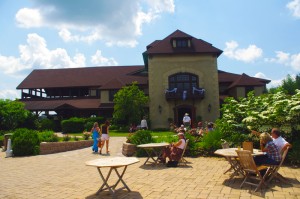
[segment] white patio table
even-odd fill
[[[89,161],[88,160],[85,164],[88,166],[92,166],[96,167],[99,173],[101,178],[103,181],[103,183],[97,192],[96,195],[100,193],[100,192],[108,189],[113,196],[114,198],[116,191],[121,190],[126,188],[129,192],[131,191],[122,178],[124,178],[123,177],[128,166],[136,163],[140,161],[137,158],[133,157],[111,157],[109,158],[102,158]],[[115,184],[111,185],[112,186],[108,185],[108,181],[111,174],[114,169],[115,172],[118,177],[118,179]],[[100,170],[104,168],[109,168],[109,171],[105,179],[102,172]],[[122,182],[124,186],[118,189],[116,189],[117,185],[121,182]],[[121,175],[118,171],[117,168],[123,168]]]

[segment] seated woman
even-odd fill
[[[273,141],[273,140],[270,135],[271,134],[266,133],[262,133],[260,136],[260,146],[262,151],[267,153],[266,154],[266,155],[254,157],[254,162],[255,160],[256,165],[265,165],[263,164],[270,165],[277,165],[280,163],[281,159],[280,151]]]
[[[173,143],[164,149],[163,154],[161,160],[161,162],[165,163],[166,161],[167,156],[170,162],[175,162],[176,166],[182,155],[186,142],[183,131],[179,133],[177,134],[179,138],[179,141],[175,143]]]

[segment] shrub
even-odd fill
[[[131,143],[137,145],[150,143],[154,142],[154,141],[151,135],[151,131],[145,130],[140,130],[138,131],[128,138],[130,142]],[[137,148],[137,154],[135,154],[139,157],[145,156],[147,155],[145,151],[145,150]]]
[[[53,120],[46,118],[43,119],[38,122],[40,123],[39,130],[51,130],[53,131],[56,127],[55,122]]]
[[[290,162],[294,165],[300,165],[300,139],[297,139],[299,140],[294,140],[296,141],[292,142],[292,148],[289,150],[288,155],[288,160],[290,160]]]
[[[16,156],[20,156],[35,155],[39,154],[40,141],[38,135],[36,131],[25,129],[17,129],[13,134],[11,140],[12,138],[12,146],[13,154]]]
[[[63,141],[67,142],[71,140],[71,137],[68,135],[64,135],[63,137]]]
[[[94,122],[98,122],[98,124],[101,124],[105,122],[105,118],[103,117],[90,117],[85,119],[86,121],[86,123],[92,123],[93,125]],[[88,129],[86,130],[88,130],[92,129],[90,128]]]
[[[78,118],[74,117],[67,120],[64,120],[61,122],[62,130],[64,134],[71,133],[80,133],[84,131],[84,129],[85,119],[81,118]]]
[[[84,140],[88,140],[90,137],[91,136],[91,132],[84,132],[83,135]]]
[[[200,147],[207,151],[209,154],[213,154],[214,151],[220,148],[221,148],[221,133],[219,129],[217,128],[212,131],[211,131],[204,135],[200,144]]]
[[[88,121],[90,122],[86,122],[84,126],[85,131],[90,131],[92,129],[94,122]]]
[[[57,135],[55,135],[53,131],[42,131],[44,132],[39,132],[38,135],[41,142],[58,142],[58,140],[59,140]]]

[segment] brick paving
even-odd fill
[[[225,159],[221,158],[215,158],[199,157],[197,158],[186,158],[190,163],[186,166],[182,166],[175,168],[168,168],[163,165],[159,165],[155,167],[148,165],[143,165],[145,158],[141,158],[139,163],[129,166],[124,176],[125,181],[132,191],[131,193],[124,190],[117,192],[117,198],[135,198],[139,199],[143,198],[152,199],[162,198],[182,199],[205,198],[238,198],[242,199],[255,198],[291,198],[300,199],[300,168],[282,167],[280,173],[289,180],[290,184],[285,184],[273,180],[269,188],[259,192],[253,193],[254,188],[246,185],[242,189],[238,188],[243,179],[239,177],[229,178],[231,173],[222,174],[229,166]],[[119,138],[113,137],[111,140],[110,155],[105,155],[93,154],[91,148],[87,148],[78,150],[53,154],[24,157],[5,158],[5,152],[0,152],[0,198],[11,199],[35,198],[42,199],[59,199],[63,198],[78,199],[94,199],[98,198],[105,199],[111,197],[108,191],[104,191],[98,195],[95,194],[102,183],[96,168],[85,166],[86,161],[109,156],[122,156],[121,152],[122,144],[125,138]],[[116,180],[118,178],[113,173],[109,182]]]

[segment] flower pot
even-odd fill
[[[124,142],[123,144],[122,153],[123,155],[129,157],[134,155],[136,151],[137,148],[136,145],[129,143]]]

